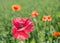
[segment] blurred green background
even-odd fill
[[[34,32],[35,34],[38,33],[39,39],[38,39],[36,37],[35,38],[32,38],[33,36],[32,34],[29,39],[30,42],[26,42],[26,43],[43,43],[42,41],[45,38],[43,36],[44,34],[41,33],[42,32],[41,29],[43,29],[44,26],[43,26],[46,23],[42,22],[41,18],[42,19],[42,17],[43,15],[49,15],[50,13],[51,17],[52,17],[52,20],[50,24],[50,28],[52,28],[54,31],[60,31],[60,0],[0,0],[0,43],[21,43],[20,40],[17,40],[17,41],[11,36],[11,28],[12,28],[11,21],[13,18],[15,18],[15,17],[28,17],[28,18],[31,18],[34,23],[38,20],[38,22],[37,23],[41,24],[39,26],[38,25],[36,26],[36,24],[35,24],[35,27],[36,27],[41,30],[37,32],[36,31]],[[12,5],[14,5],[14,4],[19,4],[21,6],[21,11],[16,12],[11,9]],[[38,11],[39,15],[38,17],[36,17],[36,21],[33,20],[33,18],[30,15],[32,11],[36,10],[36,11]],[[36,42],[36,40],[38,41],[38,40],[40,40],[40,42]],[[57,41],[56,43],[58,43]],[[49,21],[48,24],[49,24]],[[36,40],[33,39],[36,39]],[[40,18],[38,19],[38,18]],[[48,28],[49,26],[47,28]],[[50,42],[50,43],[52,43]],[[51,31],[52,32],[52,31]],[[36,33],[35,33],[36,32]],[[32,38],[32,39],[31,38]],[[23,41],[24,42],[24,41]],[[55,42],[54,42],[55,43]]]

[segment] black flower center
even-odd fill
[[[25,26],[21,25],[20,24],[19,28],[23,28]]]

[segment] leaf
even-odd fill
[[[29,42],[31,43],[35,43],[35,40],[33,39]]]
[[[60,17],[60,12],[57,12],[56,15],[58,17]]]

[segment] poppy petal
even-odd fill
[[[12,28],[12,31],[11,29],[13,37],[21,40],[28,38],[28,34],[26,32],[22,31],[17,31],[16,28]]]
[[[12,21],[12,25],[16,27],[17,28],[19,28],[20,25],[24,25],[24,21],[20,18],[14,18]]]
[[[32,23],[33,22],[29,22],[29,23],[25,28],[26,33],[27,32],[31,32],[32,31],[34,27]]]

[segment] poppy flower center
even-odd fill
[[[19,9],[16,7],[14,7],[14,9]]]
[[[20,24],[19,28],[23,28],[25,26],[21,25]]]
[[[46,17],[43,18],[46,19]]]
[[[47,18],[50,19],[50,17]]]

